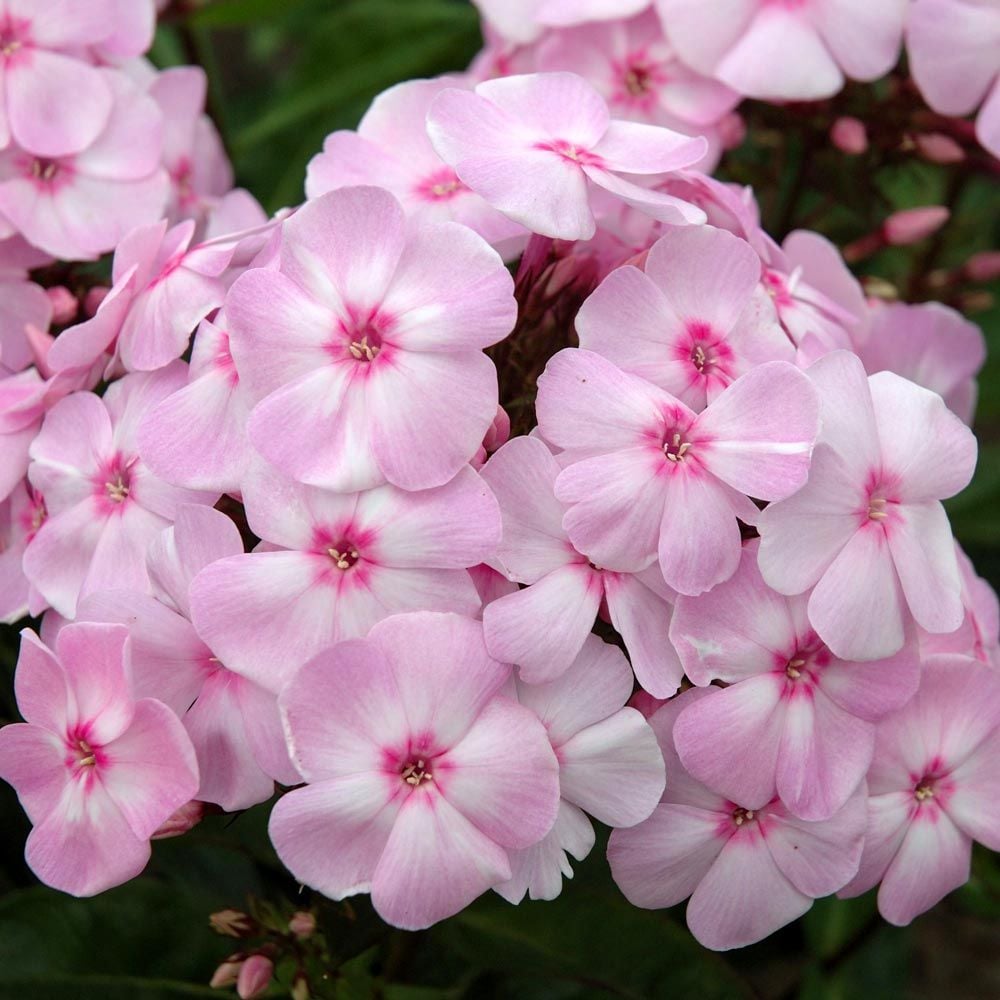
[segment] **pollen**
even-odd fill
[[[352,547],[344,547],[340,549],[331,546],[327,549],[327,553],[335,563],[336,567],[343,571],[350,569],[357,561],[359,557],[359,553],[357,549]]]
[[[93,767],[96,763],[96,756],[91,747],[85,740],[81,739],[78,742],[78,751],[81,755],[78,760],[78,764],[82,767]]]
[[[349,345],[348,349],[350,353],[356,360],[368,362],[372,362],[379,353],[381,348],[377,345],[369,342],[369,338],[367,334],[356,341],[352,341]]]
[[[887,500],[883,498],[872,498],[869,503],[868,516],[870,520],[879,521],[883,521],[887,519],[888,515],[888,511],[886,510]]]
[[[917,786],[914,791],[914,797],[920,802],[926,801],[926,800],[934,797],[934,789],[931,783],[924,781]]]
[[[108,481],[103,484],[110,499],[116,503],[121,503],[125,501],[129,494],[129,488],[125,483],[122,476],[118,475],[113,481]]]
[[[805,660],[801,658],[794,658],[787,663],[785,674],[791,679],[797,679],[801,677],[802,669],[805,664]]]
[[[742,808],[739,808],[733,811],[733,821],[737,827],[741,827],[745,822],[749,822],[753,820],[755,815],[754,811]]]
[[[425,782],[433,780],[433,775],[426,763],[422,758],[410,762],[401,770],[400,774],[404,782],[414,787],[418,786]]]

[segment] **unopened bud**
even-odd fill
[[[745,119],[736,111],[732,111],[724,116],[717,124],[718,135],[724,150],[728,151],[739,147],[746,138],[747,130]]]
[[[971,256],[965,264],[963,270],[966,277],[970,280],[978,282],[986,282],[1000,278],[1000,251],[984,251]]]
[[[944,133],[927,133],[915,136],[913,141],[916,148],[923,159],[933,163],[945,165],[963,162],[967,156],[959,143]]]
[[[493,453],[509,440],[511,427],[509,416],[502,406],[498,406],[496,414],[484,438],[483,444],[487,453]]]
[[[291,996],[292,1000],[310,1000],[310,992],[307,978],[303,972],[297,972],[294,978],[291,990]]]
[[[83,306],[85,314],[89,317],[93,317],[97,313],[98,309],[110,291],[110,288],[105,286],[94,286],[88,290],[84,298]]]
[[[52,308],[52,322],[59,327],[70,323],[76,318],[79,307],[77,299],[69,289],[61,285],[46,288],[46,293]]]
[[[836,148],[848,155],[860,155],[867,151],[869,145],[866,127],[863,122],[856,118],[845,116],[837,119],[833,124],[830,131],[830,138]]]
[[[236,982],[237,995],[243,1000],[251,1000],[264,994],[267,990],[272,978],[274,970],[273,962],[262,954],[256,954],[248,957],[241,965]]]
[[[897,212],[887,218],[883,225],[883,232],[886,242],[891,245],[900,246],[916,243],[930,236],[942,227],[950,217],[950,211],[944,206],[925,206]]]
[[[899,297],[899,291],[896,286],[887,280],[873,275],[867,275],[861,279],[864,292],[869,299],[888,301],[896,301]]]
[[[316,919],[313,913],[303,911],[296,911],[289,920],[288,930],[297,937],[303,939],[310,937],[316,931]]]
[[[197,800],[191,800],[173,813],[152,835],[151,839],[165,839],[181,835],[187,832],[200,822],[205,814],[205,804]]]
[[[242,955],[233,955],[228,958],[217,967],[209,983],[210,988],[220,989],[234,985],[237,981],[238,975],[243,962]]]
[[[246,913],[232,909],[226,909],[209,915],[210,925],[217,933],[237,938],[245,937],[254,933],[257,926],[255,921]]]
[[[995,303],[995,298],[992,293],[985,290],[965,292],[959,298],[956,304],[961,312],[972,314],[986,311],[992,309]]]

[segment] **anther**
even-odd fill
[[[107,481],[104,485],[109,497],[113,502],[122,503],[129,496],[129,488],[123,481],[121,476],[118,476],[114,482]]]
[[[869,503],[868,517],[872,520],[881,521],[887,519],[888,513],[886,510],[887,500],[883,498],[872,498]]]
[[[355,359],[369,362],[373,361],[380,351],[380,346],[369,344],[367,334],[358,341],[354,341],[349,344],[349,351]]]

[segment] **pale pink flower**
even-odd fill
[[[653,0],[472,0],[489,26],[507,40],[522,43],[534,41],[548,25],[565,27],[590,21],[616,20],[630,17],[648,8]]]
[[[223,514],[206,506],[183,505],[177,510],[176,522],[151,542],[147,562],[154,595],[122,589],[103,590],[90,594],[79,603],[78,620],[122,624],[130,629],[135,696],[158,698],[181,718],[194,747],[201,773],[197,799],[217,804],[227,811],[245,809],[272,796],[275,780],[296,784],[297,776],[288,759],[274,693],[227,669],[190,624],[189,586],[195,575],[208,564],[244,552],[236,526]]]
[[[45,601],[24,575],[22,568],[23,552],[46,517],[44,499],[24,480],[16,486],[6,499],[0,502],[0,622],[12,624],[28,614],[39,615],[46,606]]]
[[[527,848],[547,835],[556,820],[559,800],[559,766],[541,723],[531,710],[501,695],[510,680],[510,668],[487,655],[480,623],[455,615],[422,612],[395,616],[376,625],[366,638],[339,643],[306,664],[284,689],[279,700],[293,759],[308,786],[286,793],[273,808],[269,830],[278,855],[297,880],[335,899],[370,891],[376,912],[390,925],[419,930],[457,912],[490,887],[513,877],[507,850]]]
[[[555,826],[541,841],[527,848],[509,851],[512,879],[493,888],[509,902],[517,904],[528,894],[532,899],[553,899],[560,894],[563,877],[572,878],[571,857],[582,862],[595,843],[595,834],[587,814],[612,827],[630,827],[647,818],[656,806],[664,788],[664,764],[655,735],[639,711],[624,707],[633,687],[632,673],[621,651],[590,634],[570,668],[556,680],[537,685],[517,682],[517,699],[536,714],[545,727],[560,768],[560,804]]]
[[[192,798],[198,786],[198,770],[191,744],[177,718],[160,701],[135,698],[131,690],[128,631],[120,626],[69,624],[58,635],[53,654],[30,630],[24,630],[15,680],[18,707],[26,722],[0,728],[0,775],[14,786],[33,826],[26,845],[26,862],[45,884],[77,896],[91,896],[140,874],[150,856],[149,838],[175,810]]]
[[[539,70],[575,72],[590,82],[606,100],[612,113],[617,117],[665,126],[690,135],[705,135],[710,144],[710,162],[699,164],[703,169],[711,169],[721,153],[721,144],[713,128],[740,101],[740,96],[723,84],[695,72],[680,61],[665,39],[656,14],[651,9],[631,19],[600,22],[550,33],[538,44],[537,65]]]
[[[1000,678],[994,670],[963,657],[949,657],[924,667],[920,690],[911,703],[879,725],[874,763],[868,775],[868,829],[859,874],[840,895],[856,896],[879,883],[878,906],[883,918],[903,927],[968,880],[973,840],[1000,851],[1000,773],[995,766],[1000,752]]]
[[[825,820],[838,811],[862,783],[875,751],[875,722],[907,702],[918,689],[921,663],[914,639],[894,657],[876,662],[847,662],[834,656],[816,635],[807,618],[805,595],[787,598],[770,589],[759,574],[756,541],[745,544],[740,566],[732,578],[697,598],[678,598],[670,633],[688,678],[700,687],[718,680],[728,685],[717,694],[691,704],[679,716],[674,727],[675,746],[685,767],[694,777],[750,808],[759,808],[778,796],[791,813],[806,820]]]
[[[978,392],[976,377],[985,362],[986,344],[981,329],[953,309],[935,302],[913,305],[893,303],[873,309],[867,334],[856,350],[869,373],[892,371],[941,395],[950,409],[968,424],[972,423]]]
[[[181,503],[213,503],[217,495],[180,489],[169,485],[152,475],[136,453],[136,431],[145,411],[185,382],[187,365],[180,361],[156,373],[128,376],[112,385],[103,398],[81,391],[64,398],[50,410],[30,450],[29,477],[33,486],[44,495],[49,516],[25,551],[24,570],[29,579],[61,614],[72,619],[79,598],[101,588],[149,590],[145,559],[147,545],[170,523]]]
[[[282,223],[278,269],[258,267],[242,275],[233,285],[226,303],[231,349],[241,379],[257,402],[247,427],[251,442],[269,461],[300,481],[337,490],[362,490],[388,481],[408,490],[444,485],[475,454],[495,416],[498,400],[496,369],[481,350],[508,335],[517,316],[512,281],[499,256],[476,233],[456,223],[423,223],[407,220],[399,203],[384,189],[361,187],[336,190],[308,203]]]
[[[250,463],[251,451],[246,432],[250,404],[229,350],[228,324],[220,310],[213,321],[203,320],[194,339],[188,383],[153,407],[140,425],[138,438],[140,455],[155,474],[166,481],[186,488],[238,493],[243,476]]]
[[[806,481],[819,422],[819,397],[806,376],[792,365],[778,361],[760,365],[737,379],[698,414],[665,391],[621,370],[601,356],[585,350],[566,349],[551,359],[538,383],[537,413],[542,436],[565,452],[559,459],[564,468],[556,481],[555,496],[570,507],[562,522],[574,546],[601,567],[621,571],[642,571],[658,558],[666,584],[681,593],[698,594],[729,578],[737,568],[741,550],[739,521],[754,524],[760,513],[749,497],[772,501],[793,495]]]
[[[445,486],[410,493],[388,484],[359,494],[336,493],[295,483],[258,460],[244,476],[242,490],[250,530],[265,541],[255,552],[215,561],[198,575],[191,588],[192,619],[199,634],[226,665],[275,693],[303,662],[337,641],[364,635],[377,622],[393,613],[422,609],[477,614],[481,603],[467,570],[493,555],[500,537],[500,517],[495,499],[480,477],[467,467]]]
[[[980,107],[976,125],[978,140],[995,155],[1000,156],[1000,6],[990,0],[914,0],[908,15],[906,35],[907,53],[911,72],[923,96],[934,110],[946,115],[965,116]]]
[[[561,468],[545,444],[536,437],[517,437],[497,452],[484,467],[482,475],[499,501],[504,531],[495,557],[512,579],[529,586],[488,603],[483,613],[484,633],[492,656],[518,665],[521,679],[531,684],[553,680],[563,674],[579,655],[603,605],[624,640],[639,684],[659,697],[675,694],[683,673],[668,636],[673,595],[654,566],[640,573],[614,572],[597,567],[572,545],[562,525],[567,509],[553,493]]]
[[[174,222],[189,218],[201,222],[214,203],[233,188],[233,172],[216,128],[204,113],[207,90],[207,76],[200,66],[180,66],[162,70],[149,86],[148,92],[158,105],[163,115],[163,149],[162,160],[171,180],[171,198],[166,210],[167,219]]]
[[[427,119],[428,132],[437,152],[455,171],[460,180],[498,210],[535,233],[562,239],[590,239],[595,231],[594,204],[619,199],[660,220],[681,224],[704,222],[704,213],[687,202],[636,183],[635,175],[661,175],[699,162],[707,147],[705,140],[643,123],[612,120],[605,100],[586,80],[574,74],[559,72],[507,77],[480,83],[473,92],[455,89],[443,90],[432,103]]]
[[[704,226],[672,228],[650,248],[642,269],[626,265],[611,272],[580,308],[575,324],[581,347],[606,357],[623,370],[639,376],[671,393],[687,406],[699,412],[739,376],[765,361],[795,361],[795,350],[778,323],[773,304],[760,286],[761,264],[756,252],[745,242],[721,229]]]
[[[72,155],[40,156],[13,146],[0,153],[0,210],[16,231],[41,250],[68,260],[90,260],[113,248],[130,229],[159,219],[168,194],[167,173],[159,166],[162,137],[162,118],[154,102],[123,75],[113,70],[99,70],[115,99],[105,127],[89,145]]]
[[[341,130],[326,137],[322,152],[313,157],[307,169],[306,194],[310,200],[335,189],[356,185],[374,184],[389,190],[400,202],[409,216],[433,222],[450,220],[464,224],[500,250],[504,256],[517,255],[527,234],[523,228],[503,215],[459,180],[453,168],[446,164],[431,145],[424,120],[435,97],[443,90],[465,86],[461,77],[447,76],[431,80],[412,80],[396,85],[376,97],[355,131]]]
[[[114,99],[108,76],[80,58],[81,48],[101,42],[112,32],[114,4],[109,0],[93,0],[83,4],[61,0],[4,0],[0,15],[0,149],[13,143],[39,156],[61,156],[80,152],[94,141],[107,124]]]
[[[844,77],[867,81],[886,75],[898,59],[909,0],[761,0],[727,0],[724,8],[707,12],[703,0],[655,0],[665,31],[681,59],[701,72],[716,78],[748,97],[778,101],[814,100],[835,95],[844,84]]]
[[[848,660],[869,660],[889,657],[903,647],[905,627],[911,615],[927,632],[948,633],[959,627],[964,615],[959,574],[949,522],[940,500],[958,493],[970,480],[976,463],[977,443],[971,432],[946,406],[938,395],[887,371],[866,378],[861,361],[853,354],[837,350],[808,369],[822,400],[822,427],[807,485],[793,497],[766,508],[756,522],[762,539],[758,558],[764,579],[781,594],[800,594],[811,588],[807,616],[821,638],[836,655]]]
[[[685,692],[659,710],[649,721],[658,738],[666,766],[666,790],[659,806],[647,820],[632,828],[612,831],[607,854],[616,883],[633,905],[652,909],[676,905],[688,897],[687,924],[695,938],[706,947],[722,951],[755,943],[808,911],[814,899],[834,893],[856,874],[864,840],[866,791],[859,789],[839,812],[821,823],[796,819],[777,799],[758,808],[731,799],[689,776],[674,750],[673,731],[677,716],[690,706],[717,696],[717,689],[696,689]]]

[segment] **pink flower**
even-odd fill
[[[651,247],[642,270],[627,265],[611,272],[582,306],[575,321],[581,347],[604,356],[625,371],[641,377],[667,391],[689,407],[699,412],[739,376],[766,361],[795,362],[795,350],[778,323],[773,304],[760,286],[761,265],[758,256],[747,243],[723,230],[705,226],[672,228]]]
[[[107,76],[79,58],[81,47],[101,42],[112,32],[112,4],[107,0],[95,0],[87,4],[69,3],[64,0],[4,0],[0,15],[0,149],[14,143],[39,156],[60,156],[77,153],[92,143],[103,130],[112,112],[113,92]]]
[[[150,545],[147,564],[154,594],[119,589],[99,590],[80,601],[77,620],[122,624],[130,629],[135,696],[160,699],[180,717],[194,746],[200,770],[199,800],[215,803],[228,811],[245,809],[272,796],[275,780],[296,784],[297,776],[288,759],[274,694],[226,668],[190,624],[189,586],[196,574],[212,562],[244,552],[236,526],[223,514],[206,506],[185,505],[178,509],[175,524],[165,529]]]
[[[282,224],[278,269],[256,268],[237,279],[226,302],[232,352],[241,378],[257,401],[248,425],[250,441],[274,465],[303,482],[343,491],[365,489],[388,481],[407,490],[446,484],[475,453],[495,416],[498,400],[495,368],[481,349],[507,336],[517,318],[511,279],[498,255],[474,232],[455,223],[408,223],[397,200],[378,188],[345,188],[309,202]]]
[[[149,837],[178,808],[191,799],[198,786],[197,766],[191,745],[178,720],[163,704],[152,699],[135,699],[131,691],[128,634],[124,627],[73,623],[60,631],[53,654],[30,630],[24,630],[15,680],[18,707],[26,723],[9,725],[0,730],[0,775],[14,786],[34,827],[25,846],[28,865],[45,884],[77,896],[90,896],[137,876],[150,858]]]
[[[869,773],[868,830],[858,875],[840,895],[856,896],[879,883],[878,909],[887,921],[903,927],[968,880],[973,839],[993,850],[1000,850],[1000,781],[995,763],[1000,752],[1000,680],[994,670],[962,657],[950,657],[924,667],[920,691],[910,704],[880,724],[874,762]]]
[[[639,185],[627,175],[654,175],[668,173],[700,161],[707,147],[704,139],[693,139],[670,130],[644,124],[612,120],[606,102],[588,82],[575,74],[558,72],[509,77],[479,83],[474,92],[452,89],[442,91],[432,104],[427,118],[428,132],[437,152],[455,171],[459,179],[500,212],[536,233],[562,239],[590,239],[595,233],[593,202],[610,194],[658,219],[674,223],[702,223],[705,215],[697,208],[672,196]]]
[[[912,74],[923,96],[934,110],[946,115],[965,116],[981,105],[975,129],[980,142],[995,155],[1000,156],[1000,9],[993,3],[974,0],[915,0],[909,12],[906,33],[907,53]]]
[[[507,850],[527,848],[547,835],[556,820],[559,798],[559,767],[544,728],[532,711],[500,694],[510,680],[510,668],[488,657],[479,623],[456,615],[416,613],[392,617],[375,626],[367,638],[342,642],[307,663],[282,692],[279,703],[295,763],[308,785],[283,795],[272,812],[269,830],[278,855],[297,880],[335,899],[370,891],[375,909],[390,925],[419,930],[457,912],[490,887],[513,877]]]
[[[6,499],[0,502],[0,622],[12,624],[28,614],[37,615],[47,606],[45,601],[24,575],[22,568],[23,552],[45,519],[46,511],[43,498],[26,481],[18,484]]]
[[[101,588],[149,590],[145,559],[147,545],[167,526],[181,503],[213,503],[216,496],[171,487],[151,474],[136,452],[135,435],[145,411],[185,382],[186,365],[179,362],[154,374],[128,376],[110,387],[103,398],[84,392],[72,393],[52,408],[31,448],[29,475],[32,485],[44,495],[49,516],[25,551],[24,570],[29,579],[60,614],[73,618],[79,598]]]
[[[950,409],[966,423],[971,424],[979,391],[975,380],[985,361],[986,345],[981,329],[953,309],[935,302],[913,305],[894,303],[873,310],[869,331],[857,350],[868,372],[892,371],[941,395]]]
[[[958,629],[963,617],[959,575],[949,523],[940,501],[967,486],[976,463],[977,447],[974,436],[937,395],[887,371],[867,378],[858,357],[838,350],[815,363],[808,372],[822,399],[822,427],[807,485],[793,497],[768,507],[757,519],[761,540],[759,560],[764,580],[782,594],[799,594],[813,587],[808,604],[808,620],[835,655],[851,661],[889,657],[903,647],[905,627],[910,615],[928,632],[945,633]]]
[[[836,815],[822,822],[808,822],[795,818],[776,800],[756,809],[735,801],[696,781],[686,772],[673,747],[672,730],[679,713],[713,696],[712,690],[696,689],[684,693],[659,710],[650,720],[665,758],[667,779],[662,802],[648,819],[631,829],[613,830],[607,851],[613,877],[630,902],[645,909],[673,906],[688,897],[687,925],[700,944],[717,951],[750,945],[806,913],[814,899],[831,894],[849,881],[857,871],[864,840],[866,796],[862,787]]]
[[[115,98],[110,117],[95,139],[73,155],[37,155],[12,146],[0,154],[0,211],[18,232],[40,249],[67,260],[90,260],[114,248],[123,235],[136,226],[151,222],[160,217],[169,188],[166,173],[160,167],[162,120],[155,103],[122,74],[112,70],[98,71]]]
[[[491,655],[519,666],[520,678],[530,684],[550,681],[564,674],[578,656],[605,601],[608,616],[624,638],[637,678],[644,688],[663,698],[676,692],[683,673],[668,636],[673,594],[664,584],[657,566],[636,574],[599,569],[571,544],[562,525],[567,507],[556,499],[554,491],[561,467],[541,439],[519,436],[498,451],[483,468],[483,476],[499,501],[503,522],[502,540],[495,557],[512,579],[530,586],[494,600],[483,609],[484,632]]]
[[[204,112],[207,89],[207,76],[200,66],[180,66],[160,71],[147,90],[157,103],[163,115],[163,164],[170,176],[171,196],[166,213],[168,219],[174,222],[189,218],[201,222],[211,206],[233,188],[233,172],[216,128]]]
[[[463,184],[433,148],[424,123],[433,99],[443,90],[464,86],[461,77],[449,76],[431,80],[413,80],[396,85],[376,97],[355,131],[336,131],[326,138],[322,151],[309,162],[306,181],[306,196],[312,199],[333,190],[353,185],[376,184],[387,189],[399,200],[409,216],[432,222],[451,220],[468,226],[508,257],[508,248],[515,256],[523,244],[524,231]]]
[[[814,100],[831,96],[842,88],[845,76],[868,82],[886,74],[897,61],[909,0],[880,0],[876,4],[861,0],[732,0],[721,10],[708,17],[702,0],[655,0],[666,34],[682,60],[700,72],[717,78],[746,96],[767,100]]]
[[[234,239],[219,240],[191,246],[196,224],[189,219],[168,230],[166,220],[135,228],[120,242],[115,252],[112,289],[93,318],[61,333],[49,354],[49,363],[58,369],[88,365],[112,349],[127,370],[155,370],[168,364],[186,351],[191,333],[203,318],[223,303],[227,289],[221,277],[229,266],[238,242]]]
[[[566,26],[592,21],[627,18],[648,8],[653,0],[473,0],[489,27],[508,40],[522,43],[534,41],[546,26]]]
[[[559,459],[564,468],[556,481],[555,496],[570,507],[562,523],[575,547],[600,566],[619,571],[642,571],[658,557],[666,584],[681,593],[696,595],[731,577],[740,560],[740,520],[753,525],[760,513],[748,496],[771,501],[790,496],[805,483],[818,428],[819,404],[815,390],[801,372],[785,362],[768,362],[739,377],[698,415],[662,389],[623,371],[591,351],[568,349],[555,355],[540,378],[536,407],[542,436],[565,452]]]
[[[739,569],[733,577],[702,596],[677,600],[670,634],[688,678],[701,687],[717,679],[730,686],[685,708],[674,725],[674,741],[685,768],[697,779],[749,807],[758,809],[778,796],[792,814],[806,820],[825,820],[837,812],[862,783],[874,754],[876,721],[905,704],[918,688],[921,664],[914,640],[893,658],[875,662],[855,663],[836,658],[815,634],[806,617],[807,598],[778,596],[762,579],[757,565],[757,543],[745,545]]]
[[[537,62],[540,70],[575,72],[586,79],[601,93],[615,116],[669,127],[690,135],[705,134],[740,102],[739,95],[721,83],[699,74],[680,62],[666,40],[655,12],[649,10],[629,20],[605,21],[551,33],[539,43]]]
[[[530,847],[509,852],[513,877],[494,887],[498,893],[515,905],[527,894],[533,899],[553,899],[560,894],[563,877],[573,877],[569,856],[581,862],[594,846],[595,836],[587,812],[601,822],[616,827],[631,827],[650,816],[664,789],[664,762],[654,734],[640,713],[624,706],[632,690],[632,672],[620,650],[590,635],[570,668],[554,681],[538,685],[517,682],[518,701],[533,711],[544,725],[560,767],[560,804],[555,826],[542,840]]]
[[[302,663],[339,640],[365,635],[376,622],[396,612],[427,609],[477,615],[481,602],[467,571],[492,555],[500,538],[500,518],[495,499],[478,475],[467,467],[445,486],[411,494],[389,484],[360,494],[339,494],[295,483],[259,462],[243,478],[243,495],[250,529],[265,542],[254,553],[226,557],[206,567],[191,585],[192,619],[200,636],[228,667],[276,693]]]
[[[230,353],[226,318],[220,312],[213,321],[203,320],[194,339],[188,383],[153,407],[140,425],[138,438],[141,457],[156,475],[168,482],[188,488],[238,493],[243,476],[250,463],[251,452],[246,433],[250,404]]]

